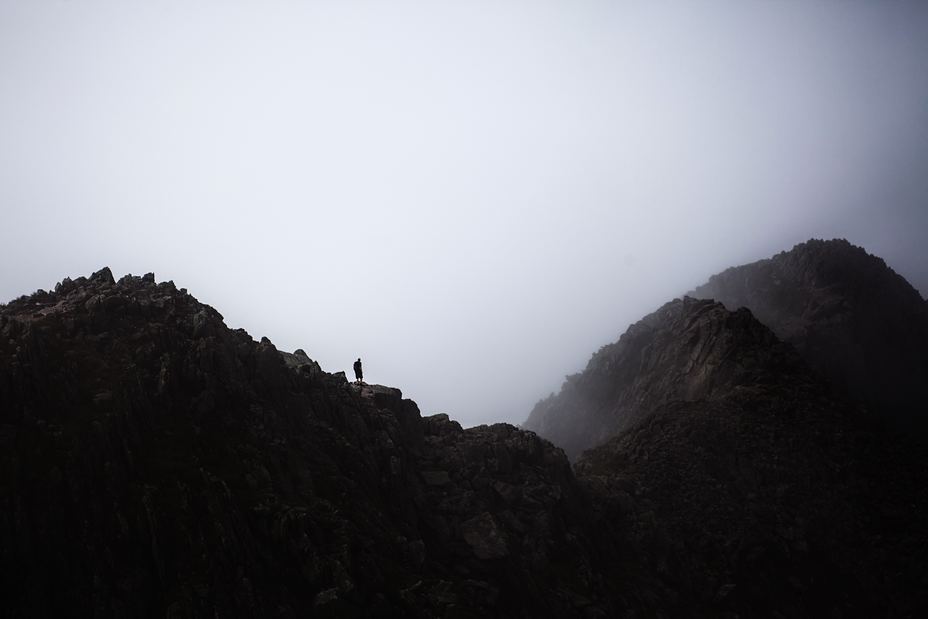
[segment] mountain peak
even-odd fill
[[[869,407],[874,416],[888,423],[907,427],[925,424],[922,412],[928,391],[928,311],[919,293],[881,259],[842,239],[826,241],[813,239],[767,259],[728,269],[710,278],[708,282],[689,293],[696,297],[720,301],[729,309],[748,308],[780,338],[796,347],[804,359],[839,391]]]
[[[685,297],[670,302],[631,326],[615,343],[605,346],[595,353],[582,373],[568,377],[558,395],[538,403],[524,425],[562,447],[572,458],[638,422],[658,405],[675,400],[698,400],[715,398],[740,385],[786,381],[805,381],[805,367],[793,349],[781,342],[746,309],[731,312],[718,302]]]
[[[327,374],[302,349],[289,353],[225,325],[220,314],[170,282],[156,283],[153,275],[114,278],[107,268],[90,276],[64,280],[51,292],[40,290],[0,308],[0,498],[6,518],[0,525],[0,593],[14,616],[106,615],[349,616],[579,616],[595,608],[594,616],[615,616],[617,598],[591,577],[573,577],[597,564],[584,499],[562,452],[535,435],[507,425],[463,429],[449,418],[421,418],[417,405],[392,387],[348,384],[342,372]]]

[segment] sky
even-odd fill
[[[926,296],[928,280],[928,3],[911,1],[721,2],[514,1],[184,1],[0,0],[0,302],[110,265],[115,275],[156,273],[218,309],[229,326],[270,338],[282,351],[302,348],[328,371],[348,371],[360,355],[368,382],[397,386],[427,414],[446,412],[466,426],[497,421],[523,422],[536,401],[559,389],[565,375],[580,371],[597,348],[616,339],[631,323],[726,267],[764,258],[809,238],[845,238],[882,257]]]

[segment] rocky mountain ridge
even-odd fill
[[[928,506],[925,454],[871,428],[857,409],[838,400],[801,357],[744,309],[732,313],[714,301],[674,300],[635,326],[617,343],[603,348],[569,389],[540,409],[537,418],[558,430],[557,415],[580,400],[598,405],[582,418],[591,425],[625,415],[618,433],[570,464],[563,451],[534,433],[505,424],[464,429],[446,415],[425,416],[395,388],[349,384],[341,373],[327,374],[301,350],[288,353],[224,325],[220,313],[152,274],[118,280],[106,269],[0,306],[0,587],[9,617],[83,614],[88,616],[539,617],[694,617],[921,616],[926,610],[928,535],[921,515]]]
[[[912,286],[877,257],[843,239],[826,241],[813,239],[765,260],[727,269],[689,293],[693,297],[714,299],[732,310],[746,306],[782,340],[794,346],[809,365],[828,380],[837,391],[868,407],[872,415],[888,424],[905,430],[928,431],[925,403],[928,399],[928,304]]]
[[[51,292],[41,291],[0,308],[0,580],[8,616],[92,615],[97,616],[423,616],[535,616],[549,611],[568,616],[607,616],[613,605],[592,568],[595,546],[578,487],[564,454],[536,436],[503,424],[465,430],[445,416],[421,417],[416,406],[395,389],[366,385],[361,389],[323,371],[302,352],[281,354],[267,338],[257,343],[243,331],[227,329],[219,313],[168,282],[156,283],[153,275],[115,280],[106,268],[87,279],[65,280]]]
[[[574,468],[578,477],[590,486],[599,520],[631,523],[625,538],[640,558],[636,573],[660,574],[666,602],[657,608],[676,616],[691,616],[698,607],[710,616],[769,616],[916,617],[928,607],[924,560],[928,545],[928,530],[922,517],[928,507],[928,492],[924,450],[917,445],[898,441],[866,424],[857,410],[831,398],[828,389],[809,375],[807,381],[773,374],[766,381],[739,385],[726,395],[709,399],[672,401],[657,407],[642,421],[581,456]]]
[[[523,426],[553,441],[575,459],[584,450],[600,444],[633,425],[659,405],[672,401],[711,398],[744,381],[752,382],[751,368],[768,360],[744,357],[731,364],[730,360],[760,349],[752,346],[753,339],[766,337],[773,345],[768,349],[786,357],[794,353],[831,387],[833,396],[866,406],[873,421],[925,436],[928,428],[924,402],[928,401],[928,307],[917,291],[878,258],[844,240],[823,241],[811,240],[766,260],[725,270],[681,299],[668,304],[633,325],[617,341],[598,350],[581,373],[567,377],[559,393],[537,403]],[[754,316],[770,333],[765,335],[734,327],[752,324]],[[753,317],[739,323],[722,310],[749,312]]]
[[[808,279],[774,282],[778,295],[799,298],[803,328],[794,331],[817,345],[798,348],[783,341],[740,303],[688,298],[674,300],[630,327],[620,339],[595,353],[584,371],[567,379],[559,393],[538,403],[524,426],[562,446],[575,462],[575,474],[589,490],[598,520],[622,524],[623,552],[635,556],[634,572],[623,577],[633,591],[645,590],[635,605],[651,612],[682,616],[919,616],[928,608],[924,563],[928,532],[922,517],[928,507],[926,451],[917,433],[903,436],[888,431],[872,399],[862,408],[860,394],[880,394],[869,385],[845,391],[847,380],[867,381],[867,373],[855,375],[854,355],[866,349],[893,371],[881,373],[887,389],[899,385],[911,405],[928,375],[915,362],[901,365],[893,353],[906,329],[918,343],[922,302],[884,263],[843,242],[811,242],[790,255]],[[771,292],[754,288],[749,268],[727,271],[723,280],[763,299]],[[875,346],[862,316],[869,316],[879,329],[896,333],[884,346]],[[878,305],[866,299],[866,287],[876,282],[872,292],[890,291]],[[901,351],[918,360],[919,347],[908,342]],[[844,267],[835,264],[846,251],[854,257]],[[835,364],[835,352],[852,356]],[[917,407],[902,413],[911,417],[923,411]],[[855,291],[847,301],[839,300],[846,290]],[[808,284],[812,292],[790,289]],[[653,594],[663,602],[647,602]],[[892,393],[883,403],[897,401]]]
[[[563,449],[572,458],[638,423],[657,407],[670,401],[711,399],[728,393],[737,386],[787,375],[805,377],[804,365],[792,348],[783,344],[747,310],[729,312],[719,303],[685,297],[668,303],[633,325],[613,344],[605,346],[595,353],[582,373],[568,377],[560,393],[538,403],[523,426],[544,436]]]

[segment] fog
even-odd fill
[[[725,267],[760,259],[811,237],[844,237],[881,256],[925,294],[928,290],[928,4],[916,2],[400,2],[218,2],[1,0],[0,10],[0,302],[109,265],[116,276],[153,271],[219,309],[229,326],[270,338],[282,350],[304,349],[328,371],[350,370],[353,359],[363,357],[366,381],[400,387],[426,413],[447,412],[467,426],[492,421],[522,422],[532,407],[631,323]]]

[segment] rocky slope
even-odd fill
[[[170,283],[155,283],[154,276],[114,278],[106,268],[87,279],[65,280],[51,292],[41,291],[0,308],[0,582],[5,616],[384,616],[607,616],[613,612],[583,495],[562,452],[534,435],[503,424],[466,430],[443,416],[426,418],[394,388],[349,385],[342,374],[326,374],[300,350],[291,355],[225,326],[220,315]]]
[[[739,385],[769,381],[773,377],[801,374],[805,369],[792,348],[783,344],[766,328],[755,320],[747,309],[729,313],[719,302],[683,298],[672,301],[630,327],[617,342],[603,347],[594,355],[582,373],[568,377],[559,394],[537,403],[524,426],[560,446],[572,458],[639,422],[660,405],[671,401],[712,399],[726,394]]]
[[[327,374],[301,350],[290,354],[224,325],[218,312],[154,276],[114,278],[107,270],[0,306],[0,592],[5,616],[494,617],[918,617],[928,611],[928,542],[925,453],[870,428],[856,410],[837,401],[798,355],[744,309],[732,313],[716,302],[688,299],[673,301],[631,328],[617,343],[603,348],[560,394],[537,408],[533,417],[583,447],[561,415],[612,437],[570,465],[563,452],[535,434],[504,424],[465,429],[444,414],[422,418],[415,404],[390,387],[349,385],[342,374]]]
[[[576,465],[577,476],[588,486],[599,521],[625,523],[621,537],[635,559],[634,572],[623,575],[626,591],[639,593],[636,606],[646,614],[681,616],[778,617],[918,617],[928,610],[928,580],[926,576],[928,485],[924,451],[874,431],[855,417],[855,411],[833,401],[815,380],[791,377],[779,382],[773,374],[762,384],[738,386],[726,396],[705,400],[672,402],[658,407],[640,423],[602,445],[584,453]]]
[[[784,341],[792,344],[814,369],[829,380],[839,393],[845,394],[866,405],[874,416],[906,429],[928,430],[925,403],[928,399],[928,306],[917,291],[882,260],[843,240],[811,240],[769,259],[725,270],[691,292],[692,297],[717,299],[730,309],[746,307]]]
[[[922,445],[888,432],[808,366],[800,354],[742,308],[732,312],[716,301],[686,298],[669,303],[629,328],[618,341],[599,350],[582,373],[568,378],[560,393],[537,404],[525,425],[563,447],[576,461],[575,474],[590,495],[594,520],[612,525],[613,554],[630,558],[618,571],[626,604],[646,616],[808,617],[922,616],[928,609],[926,566],[928,531],[923,515],[928,508],[928,458]]]

